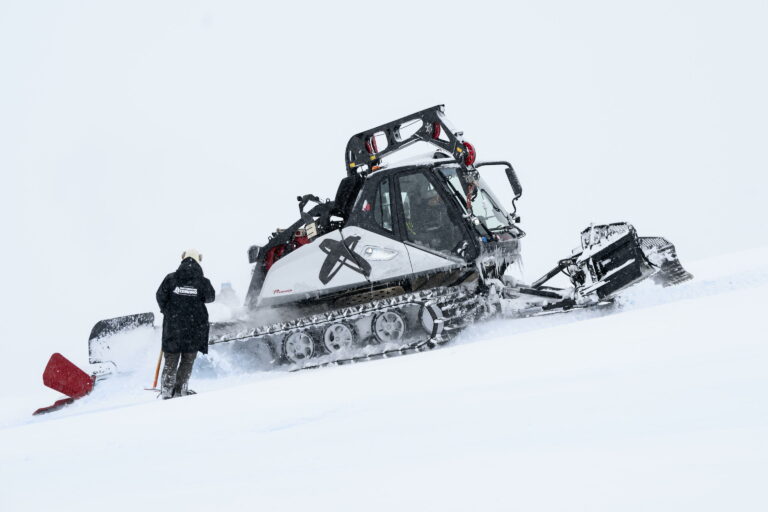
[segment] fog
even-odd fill
[[[82,362],[89,328],[97,319],[154,309],[154,292],[165,274],[175,269],[182,251],[193,246],[204,254],[203,267],[216,288],[229,280],[242,298],[251,272],[245,250],[298,218],[296,195],[310,193],[331,198],[344,174],[343,150],[351,134],[441,102],[449,118],[477,148],[479,159],[505,159],[513,162],[526,191],[518,204],[523,223],[526,270],[533,279],[578,244],[578,232],[592,222],[631,221],[641,234],[665,236],[676,243],[682,262],[767,244],[768,230],[762,220],[767,165],[768,69],[765,65],[767,6],[761,2],[431,2],[344,3],[242,2],[1,2],[0,11],[0,146],[3,295],[3,346],[11,364],[30,369],[16,386],[36,385],[48,355],[56,349]],[[503,197],[511,197],[503,180],[497,180]]]

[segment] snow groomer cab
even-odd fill
[[[442,104],[357,134],[348,141],[345,156],[347,175],[341,182],[334,200],[321,201],[314,195],[299,196],[300,219],[287,229],[274,232],[268,244],[262,247],[254,246],[249,252],[251,262],[256,264],[246,303],[251,308],[309,305],[339,307],[439,286],[475,285],[487,277],[501,277],[509,264],[519,260],[520,239],[525,234],[518,226],[515,203],[523,191],[509,162],[476,162],[475,149],[446,121]],[[512,212],[507,211],[480,174],[479,168],[496,168],[491,172],[505,172],[513,191]],[[386,164],[384,159],[416,143],[428,143],[429,154],[406,165]],[[306,212],[308,203],[315,204]]]

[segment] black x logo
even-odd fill
[[[320,249],[328,255],[322,266],[318,277],[324,285],[329,283],[341,269],[344,266],[367,277],[371,274],[371,267],[369,263],[360,257],[355,257],[354,250],[361,236],[350,236],[341,241],[330,239],[323,240],[320,244]],[[348,259],[352,255],[352,262]]]

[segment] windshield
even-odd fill
[[[482,221],[488,229],[492,230],[509,227],[508,214],[481,176],[478,181],[479,189],[472,202],[472,213]],[[447,178],[450,185],[461,198],[462,206],[466,213],[466,192],[463,188],[458,176],[456,167],[442,167],[438,170]]]

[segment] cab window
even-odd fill
[[[390,195],[389,179],[387,178],[380,183],[374,200],[373,211],[375,223],[380,227],[385,230],[392,232],[392,215]]]
[[[413,243],[424,246],[435,251],[455,253],[462,244],[463,240],[463,233],[460,227],[453,222],[449,215],[448,206],[438,192],[423,173],[413,173],[400,176],[398,180],[400,191],[400,197],[406,230],[406,239]]]

